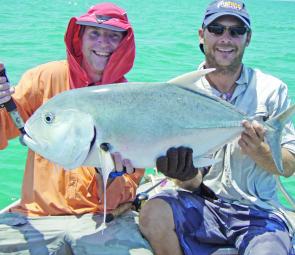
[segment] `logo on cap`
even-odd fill
[[[100,15],[96,15],[96,19],[97,23],[102,24],[100,23],[104,23],[104,22],[109,20],[110,18],[111,20],[111,17]]]
[[[242,9],[242,5],[238,3],[231,1],[222,1],[218,3],[217,7],[220,8],[229,8],[233,9],[240,10]]]

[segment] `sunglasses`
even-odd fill
[[[209,25],[206,27],[210,33],[212,33],[218,36],[220,36],[226,31],[224,30],[228,30],[228,31],[231,36],[231,37],[236,38],[243,35],[250,30],[247,27],[243,26],[229,26],[229,27],[219,24],[211,24],[213,25]]]

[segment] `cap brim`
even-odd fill
[[[234,16],[241,20],[249,29],[251,28],[249,22],[249,21],[240,15],[232,13],[233,12],[219,12],[214,14],[213,14],[209,16],[209,17],[204,20],[204,25],[205,27],[209,25],[211,23],[218,18],[222,16],[226,16],[226,15],[230,16]]]
[[[87,21],[76,21],[76,24],[80,25],[96,27],[107,29],[114,31],[120,32],[124,32],[127,30],[125,29],[111,25],[107,24],[93,22]]]

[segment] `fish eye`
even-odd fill
[[[44,119],[47,124],[51,124],[53,121],[55,117],[55,115],[53,113],[49,112],[48,112],[44,114]]]

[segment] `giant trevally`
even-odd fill
[[[178,146],[184,146],[191,147],[194,152],[194,164],[199,167],[213,164],[215,162],[207,156],[240,135],[243,130],[242,120],[250,118],[230,104],[216,97],[209,95],[196,87],[193,83],[193,73],[180,78],[176,78],[168,82],[153,83],[141,82],[132,82],[89,87],[67,91],[57,95],[48,101],[37,110],[25,124],[27,134],[24,138],[26,145],[37,153],[65,168],[70,169],[83,165],[90,165],[101,167],[103,160],[97,152],[100,144],[107,143],[111,146],[111,151],[120,152],[123,158],[129,159],[135,168],[147,168],[154,167],[156,158],[165,154],[168,148]],[[284,125],[295,111],[294,105],[278,116],[262,124],[266,130],[266,139],[270,146],[275,163],[279,171],[283,172],[281,156],[281,135]],[[194,72],[199,77],[210,71],[202,70]]]

